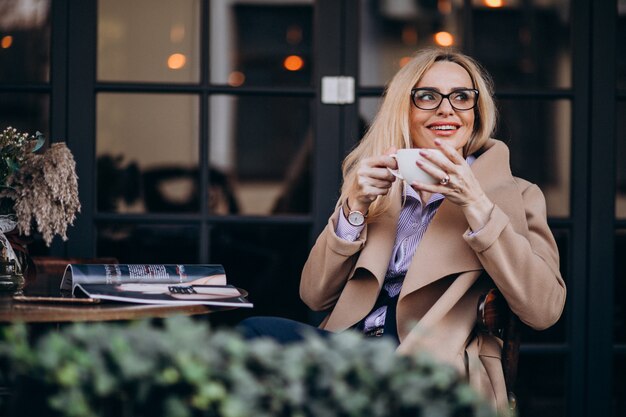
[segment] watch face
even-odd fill
[[[363,214],[357,211],[354,211],[349,213],[348,218],[349,223],[353,225],[354,226],[361,226],[364,222],[364,218]]]

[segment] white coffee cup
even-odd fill
[[[419,152],[425,149],[415,148],[404,148],[398,150],[395,154],[389,155],[398,161],[398,170],[387,169],[395,176],[403,180],[409,185],[415,181],[428,184],[437,184],[440,180],[433,177],[427,173],[415,163],[420,160],[427,164],[434,166],[431,162],[424,158]],[[426,152],[437,153],[442,157],[446,158],[441,151],[437,149],[427,149]]]

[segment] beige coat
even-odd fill
[[[500,358],[501,342],[494,337],[477,335],[474,331],[478,296],[487,288],[495,284],[506,298],[511,309],[530,327],[540,330],[552,326],[561,316],[566,296],[565,285],[559,271],[559,259],[556,244],[547,224],[544,196],[536,185],[511,175],[508,148],[502,142],[491,139],[486,146],[487,150],[473,163],[471,169],[495,207],[487,224],[477,234],[470,236],[467,222],[459,207],[448,201],[442,203],[427,230],[408,269],[397,304],[397,322],[400,341],[399,353],[409,353],[419,348],[427,349],[438,358],[455,366],[468,377],[470,383],[500,410],[507,410],[507,398]],[[334,232],[340,207],[336,209],[314,246],[303,269],[300,291],[303,300],[313,311],[330,311],[321,327],[331,331],[345,330],[360,321],[373,307],[383,283],[395,240],[397,223],[401,207],[401,192],[395,190],[392,207],[381,216],[367,224],[358,241],[350,242],[338,238]],[[482,273],[487,272],[492,281]]]

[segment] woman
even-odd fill
[[[479,295],[495,284],[503,294],[512,310],[525,323],[534,329],[546,329],[559,319],[565,303],[565,285],[560,275],[557,246],[546,222],[545,200],[538,186],[511,175],[508,148],[501,142],[490,138],[495,126],[496,113],[490,79],[475,61],[461,53],[436,49],[419,52],[391,81],[379,113],[361,142],[346,158],[343,166],[344,182],[337,207],[313,248],[303,270],[300,290],[302,299],[312,310],[329,312],[320,328],[331,333],[355,327],[368,335],[392,336],[399,341],[398,352],[405,354],[424,348],[469,376],[470,383],[502,410],[508,409],[498,338],[474,333],[475,311]],[[391,155],[399,148],[423,148],[421,155],[431,163],[415,162],[439,182],[433,185],[415,182],[407,186],[388,171],[398,165]],[[444,154],[429,153],[428,149],[440,149]]]

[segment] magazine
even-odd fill
[[[61,290],[71,291],[75,297],[88,297],[97,299],[124,302],[150,304],[183,305],[196,305],[201,304],[228,307],[253,307],[252,303],[248,302],[246,291],[227,284],[224,269],[221,265],[177,264],[71,264],[67,266],[61,282]]]

